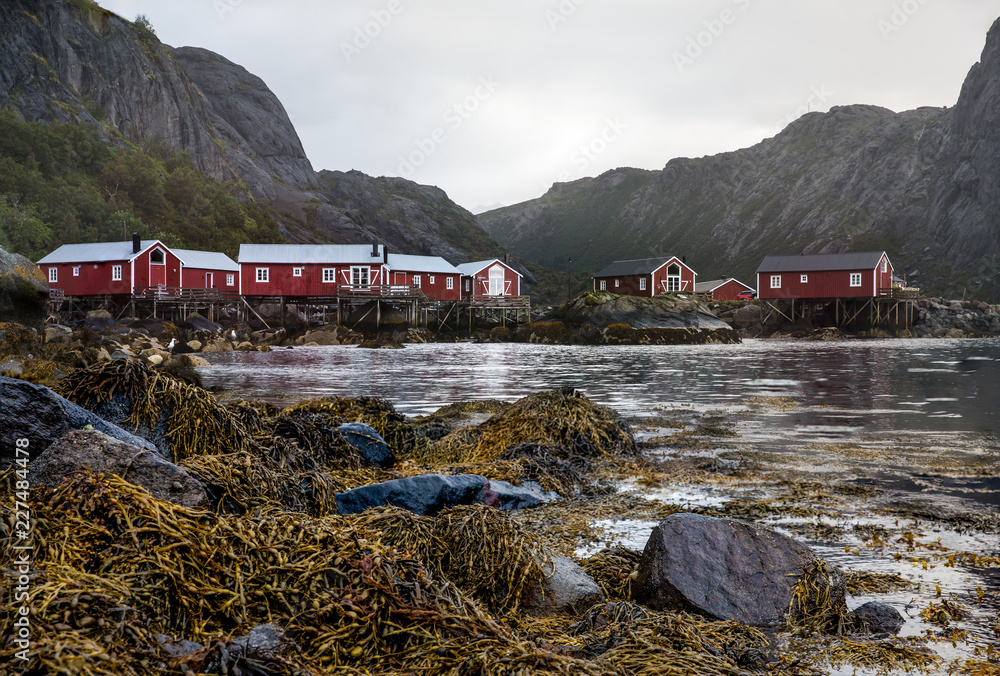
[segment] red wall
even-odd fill
[[[320,297],[337,295],[337,285],[350,283],[351,264],[259,264],[241,263],[242,293],[247,296],[315,296]],[[370,268],[369,285],[383,285],[387,283],[382,265],[374,265],[360,264]],[[256,281],[256,268],[269,268],[269,283],[260,283]],[[323,269],[336,268],[336,283],[323,283]],[[293,277],[293,270],[296,266],[303,268],[302,277]]]
[[[167,287],[177,288],[181,287],[181,263],[177,256],[162,246],[154,246],[140,255],[132,262],[135,278],[134,288],[139,289],[163,284]],[[159,248],[165,252],[165,265],[153,265],[150,261],[150,254]]]
[[[48,280],[50,268],[58,268],[58,282],[50,282],[50,289],[62,289],[67,296],[131,294],[130,276],[131,270],[128,260],[98,263],[45,264],[38,266]],[[122,281],[112,281],[112,269],[113,265],[120,265],[122,269]],[[73,268],[80,266],[80,276],[73,277]]]
[[[758,273],[758,296],[762,299],[793,299],[852,298],[868,298],[877,296],[880,289],[891,287],[892,266],[888,264],[886,273],[881,273],[881,266],[873,270],[792,272],[772,273]],[[850,287],[850,278],[852,273],[862,273],[861,287]],[[771,289],[771,276],[781,274],[781,289]],[[800,279],[801,275],[807,275],[809,281],[802,283]]]
[[[651,297],[668,291],[668,278],[667,271],[671,265],[676,264],[680,267],[680,293],[694,293],[696,276],[693,270],[684,265],[679,259],[674,258],[650,275],[632,275],[613,277],[594,277],[594,290],[599,292],[601,280],[606,282],[606,291],[622,295]],[[640,289],[640,280],[644,276],[647,282],[645,290]],[[615,286],[617,280],[619,285]]]
[[[213,278],[211,288],[218,289],[224,291],[239,292],[240,272],[185,267],[183,271],[183,287],[199,289],[209,288],[207,281],[207,273],[213,273]],[[232,285],[227,285],[226,282],[228,274],[232,274],[234,280]]]
[[[713,291],[713,300],[717,301],[730,300],[736,300],[739,293],[743,291],[752,290],[751,288],[733,279],[731,279],[724,284]]]
[[[430,298],[442,301],[457,301],[461,299],[461,276],[456,274],[447,274],[412,271],[391,270],[388,274],[391,285],[412,285],[414,276],[419,276],[421,280],[420,285],[421,291]],[[448,289],[446,280],[450,277],[453,281],[453,289]],[[434,283],[430,282],[431,277],[435,278]]]
[[[463,277],[461,288],[462,298],[466,299],[470,297],[483,297],[489,295],[489,270],[498,265],[504,269],[504,291],[503,295],[515,297],[520,295],[520,275],[510,267],[500,262],[495,262],[488,265],[477,273],[471,280],[472,284],[470,292],[466,292],[466,281],[469,277]]]
[[[676,263],[680,268],[680,293],[693,293],[695,288],[695,273],[685,265],[678,258],[674,258],[655,272],[654,273],[655,296],[660,293],[668,292],[668,277],[667,272],[670,266]]]

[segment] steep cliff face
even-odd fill
[[[364,243],[379,239],[398,252],[441,255],[456,263],[503,252],[468,212],[452,202],[442,190],[398,179],[372,178],[359,173],[325,172],[321,183],[282,104],[261,79],[219,55],[203,49],[187,47],[174,49],[162,44],[147,27],[124,20],[87,0],[5,0],[0,6],[0,107],[9,107],[30,121],[81,123],[97,126],[112,145],[157,143],[190,153],[199,169],[210,176],[241,183],[252,196],[273,203],[282,217],[280,231],[292,242]]]
[[[990,31],[982,61],[972,69],[957,106],[951,109],[924,108],[899,114],[873,106],[851,106],[805,115],[776,136],[751,148],[700,159],[675,159],[657,173],[622,168],[591,179],[556,185],[540,199],[479,215],[479,222],[498,242],[526,259],[544,263],[556,252],[570,252],[576,270],[596,270],[611,260],[671,254],[686,256],[704,280],[727,274],[752,282],[757,265],[766,254],[822,253],[885,247],[900,272],[908,274],[914,283],[936,292],[961,294],[965,287],[987,298],[1000,295],[1000,127],[1000,21]]]

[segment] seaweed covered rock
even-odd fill
[[[40,330],[48,311],[49,285],[40,268],[27,258],[0,248],[0,322],[17,322]]]
[[[109,422],[89,411],[67,400],[46,387],[0,376],[0,400],[3,404],[0,408],[0,428],[13,439],[26,437],[29,441],[29,451],[33,457],[47,448],[68,431],[83,429],[89,427],[118,440],[137,447],[156,450],[151,443]],[[8,444],[0,462],[0,466],[5,467],[13,457],[12,444]]]
[[[572,457],[590,458],[629,455],[635,454],[635,441],[630,427],[613,409],[595,404],[581,393],[571,388],[536,393],[523,398],[474,428],[460,428],[438,442],[438,454],[445,458],[460,462],[493,460],[502,455],[512,445],[526,443],[563,446]]]
[[[643,552],[633,592],[634,599],[654,609],[692,611],[718,620],[737,620],[752,626],[770,627],[785,624],[797,582],[806,567],[815,562],[815,557],[809,548],[793,539],[769,529],[733,520],[685,513],[670,516],[655,527]],[[843,603],[844,588],[841,584],[839,602]]]
[[[356,488],[336,495],[338,514],[357,514],[373,507],[380,507],[389,505],[405,509],[419,515],[434,515],[447,508],[462,505],[470,505],[477,502],[485,502],[490,498],[489,489],[490,483],[485,477],[473,475],[450,476],[435,474],[430,474],[388,481]]]
[[[363,423],[346,423],[336,428],[369,464],[381,467],[389,467],[394,463],[395,459],[391,450],[384,440],[375,429]]]
[[[522,607],[528,614],[543,617],[552,616],[567,612],[572,613],[588,608],[605,600],[605,595],[601,587],[586,572],[579,564],[563,556],[554,556],[551,562],[544,567],[545,577],[539,585],[531,589],[522,600]]]
[[[32,486],[54,488],[75,472],[85,469],[97,473],[112,473],[131,483],[148,491],[152,496],[181,506],[192,507],[206,505],[208,496],[203,485],[183,469],[166,460],[154,450],[144,449],[112,438],[95,430],[75,430],[66,434],[33,459],[31,467]]]
[[[21,357],[27,357],[37,351],[40,346],[40,339],[37,331],[22,324],[6,322],[0,322],[0,355],[11,355]]]

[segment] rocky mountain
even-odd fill
[[[926,108],[900,113],[864,104],[804,115],[776,136],[747,149],[699,159],[674,159],[660,171],[618,169],[593,178],[555,185],[541,198],[479,215],[478,222],[506,248],[525,259],[565,269],[567,258],[573,257],[573,271],[596,270],[613,260],[672,254],[684,256],[704,280],[731,275],[753,284],[756,267],[765,255],[886,249],[900,274],[929,291],[961,297],[964,291],[988,300],[1000,296],[1000,20],[991,28],[981,60],[971,71],[954,108]]]
[[[246,198],[272,202],[281,218],[280,232],[292,242],[366,243],[377,239],[399,252],[441,255],[456,263],[499,254],[503,251],[478,225],[472,214],[452,202],[442,190],[399,179],[369,177],[357,172],[315,172],[281,103],[261,79],[212,51],[189,47],[175,49],[161,43],[148,23],[128,21],[87,0],[5,0],[0,7],[0,106],[16,111],[27,121],[82,123],[99,127],[108,143],[121,147],[161,145],[190,154],[199,170],[210,176],[238,183]]]

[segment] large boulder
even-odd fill
[[[793,539],[766,528],[734,520],[684,513],[670,516],[655,527],[643,552],[633,593],[635,600],[654,609],[692,611],[717,620],[736,620],[752,626],[769,627],[785,624],[795,585],[806,567],[815,562],[815,557],[809,548]],[[831,589],[832,604],[844,605],[844,587],[840,584]]]
[[[206,332],[212,334],[219,334],[223,328],[221,324],[214,322],[196,312],[189,315],[178,327],[192,335],[201,332]]]
[[[308,331],[297,341],[300,344],[314,343],[321,346],[327,346],[340,345],[340,329],[335,326],[328,326],[317,329]]]
[[[73,430],[58,439],[34,459],[31,464],[32,485],[54,487],[76,471],[88,469],[96,473],[112,473],[131,483],[146,489],[154,497],[186,507],[194,507],[206,504],[208,498],[204,485],[180,467],[166,460],[155,451],[142,448],[120,441],[95,430]]]
[[[0,427],[10,439],[25,438],[29,440],[29,451],[32,458],[43,451],[68,431],[83,429],[88,426],[109,436],[141,448],[157,451],[151,443],[126,431],[60,396],[48,388],[5,377],[0,377],[0,401],[4,402],[0,409]],[[5,444],[0,461],[0,468],[6,467],[13,457],[12,444]]]
[[[903,615],[895,608],[884,603],[872,601],[860,606],[850,614],[856,629],[867,633],[878,634],[897,634],[906,621]]]
[[[395,456],[384,440],[374,428],[362,423],[355,422],[344,424],[337,428],[346,438],[349,444],[356,449],[365,460],[372,465],[380,467],[390,467],[395,463]]]
[[[0,322],[16,322],[40,330],[48,313],[49,284],[40,268],[27,258],[21,255],[8,252],[0,247]]]
[[[544,568],[546,576],[539,585],[530,590],[522,599],[521,606],[530,616],[547,617],[561,614],[566,612],[577,613],[605,600],[605,594],[599,585],[577,563],[563,556],[555,555],[551,564],[547,564]]]
[[[530,487],[516,487],[506,482],[498,481],[493,482],[480,475],[459,475],[455,476],[428,474],[389,481],[356,488],[335,495],[339,515],[361,513],[368,508],[390,505],[406,509],[419,515],[435,515],[445,508],[476,503],[483,503],[502,511],[535,507],[557,497],[555,493],[545,493]]]
[[[116,323],[114,316],[108,311],[103,309],[93,310],[88,312],[84,321],[84,326],[86,330],[96,333],[108,333],[114,330]]]

